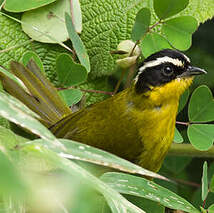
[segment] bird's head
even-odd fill
[[[185,90],[185,89],[189,87],[192,82],[194,76],[197,75],[206,74],[205,70],[192,66],[188,57],[182,53],[176,50],[169,49],[165,49],[151,55],[147,58],[140,64],[138,73],[135,79],[135,90],[137,94],[147,93],[149,94],[155,91],[159,94],[164,97],[168,97],[175,96],[179,97]]]

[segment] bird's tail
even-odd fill
[[[56,89],[50,82],[42,73],[34,61],[30,60],[26,67],[19,63],[14,61],[10,63],[11,72],[19,79],[18,82],[13,80],[4,73],[0,72],[0,78],[2,82],[3,88],[10,94],[21,101],[33,111],[39,115],[41,119],[42,123],[49,127],[57,122],[67,115],[72,113],[67,105],[63,102]],[[18,83],[20,80],[21,84]]]

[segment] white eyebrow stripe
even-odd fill
[[[183,67],[184,65],[182,61],[178,59],[171,58],[167,56],[163,56],[165,57],[161,57],[154,60],[153,61],[145,62],[143,66],[139,68],[139,74],[141,74],[146,68],[151,67],[157,66],[164,63],[168,62],[174,64],[175,66],[179,66]]]
[[[184,58],[190,63],[190,59],[184,54],[183,53]]]

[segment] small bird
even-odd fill
[[[65,104],[58,95],[57,90],[45,77],[40,71],[36,64],[31,60],[26,67],[17,62],[11,61],[11,72],[22,81],[27,89],[23,88],[1,72],[0,75],[4,89],[13,96],[20,100],[41,117],[41,122],[47,126],[57,137],[70,139],[108,151],[121,157],[138,164],[143,167],[152,171],[157,172],[160,168],[173,140],[176,118],[180,96],[191,84],[195,75],[206,74],[205,70],[192,66],[188,57],[179,51],[170,49],[165,49],[151,55],[140,64],[137,75],[133,81],[131,87],[126,89],[103,101],[82,109],[74,113]]]

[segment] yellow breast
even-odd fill
[[[145,168],[154,171],[158,171],[167,152],[173,140],[177,112],[179,101],[180,96],[191,83],[193,79],[189,78],[190,79],[184,79],[180,81],[175,80],[161,87],[151,88],[152,90],[147,92],[146,94],[142,94],[142,97],[132,96],[135,97],[134,102],[138,103],[132,112],[135,118],[137,126],[141,139],[143,150],[141,154],[138,158],[138,163]]]

